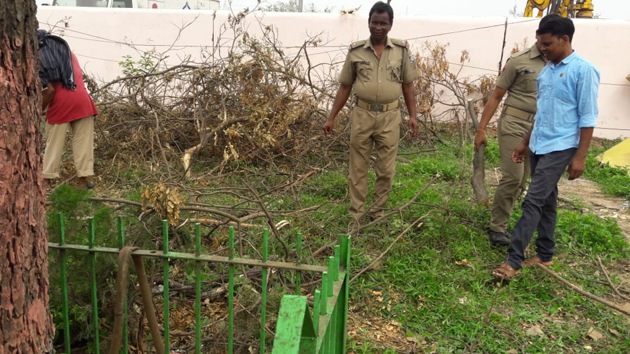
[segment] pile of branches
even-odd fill
[[[290,54],[279,42],[274,28],[258,22],[262,35],[254,37],[245,30],[244,22],[249,12],[232,15],[216,37],[213,47],[202,51],[203,62],[195,62],[188,57],[176,65],[169,65],[172,47],[163,52],[139,51],[140,59],[125,58],[120,64],[125,76],[100,86],[92,82],[90,88],[101,112],[97,127],[98,157],[104,161],[116,160],[124,165],[147,166],[154,172],[189,176],[194,159],[208,158],[215,169],[222,169],[230,163],[240,161],[271,164],[281,157],[300,162],[305,154],[347,151],[348,127],[339,123],[341,134],[321,140],[321,126],[332,102],[336,88],[336,75],[332,69],[336,63],[311,64],[309,49],[322,44],[319,36],[307,38],[301,47]],[[448,63],[445,45],[426,42],[416,57],[416,65],[420,78],[416,85],[419,119],[424,127],[425,140],[429,143],[438,138],[434,131],[436,126],[451,121],[457,122],[462,133],[467,125],[466,102],[472,95],[482,99],[489,94],[493,84],[492,78],[486,76],[473,80],[461,76],[461,71],[470,56],[464,51],[458,64]],[[181,33],[189,24],[180,29]]]
[[[155,51],[142,52],[139,61],[127,57],[121,64],[126,75],[95,89],[93,95],[100,110],[98,146],[98,157],[107,160],[117,159],[141,165],[150,163],[151,167],[172,174],[189,174],[193,159],[205,156],[215,161],[216,168],[222,168],[234,161],[259,162],[270,162],[279,157],[288,157],[298,160],[303,154],[319,149],[317,137],[327,110],[326,104],[331,101],[335,89],[328,75],[319,75],[315,80],[313,68],[307,63],[309,46],[317,44],[317,39],[307,39],[297,53],[289,55],[280,47],[274,28],[261,25],[262,36],[255,38],[241,28],[246,12],[229,17],[228,25],[223,26],[216,47],[201,54],[207,60],[197,64],[189,58],[174,66],[168,66],[169,52],[159,53]],[[233,38],[227,47],[221,37],[227,33]]]

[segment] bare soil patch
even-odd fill
[[[589,211],[602,218],[612,218],[616,220],[629,242],[630,242],[630,213],[628,200],[621,198],[608,196],[604,195],[599,187],[596,183],[586,179],[581,178],[571,181],[566,178],[562,178],[558,184],[560,201],[567,201],[582,206],[583,211]]]

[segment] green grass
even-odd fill
[[[597,148],[591,150],[587,159],[587,164],[585,172],[585,177],[598,183],[601,187],[603,192],[609,195],[621,197],[630,200],[630,174],[627,169],[612,167],[607,164],[603,164],[597,160],[597,156],[607,150],[613,144],[605,144],[604,146]]]
[[[393,206],[403,204],[434,174],[442,176],[403,217],[408,221],[416,216],[427,214],[421,230],[405,238],[405,242],[394,246],[387,259],[377,270],[367,273],[353,284],[352,302],[370,304],[373,289],[382,290],[384,294],[395,294],[399,300],[394,306],[364,309],[366,313],[374,312],[379,316],[396,319],[407,332],[419,334],[427,346],[439,353],[466,352],[475,344],[474,352],[496,353],[512,351],[532,353],[574,353],[587,352],[584,346],[590,346],[593,352],[627,353],[630,333],[626,318],[602,305],[575,293],[538,269],[526,269],[510,284],[501,288],[491,279],[490,271],[503,261],[505,253],[489,246],[484,232],[489,216],[489,210],[475,205],[469,185],[470,166],[462,162],[462,156],[470,156],[471,150],[459,151],[456,146],[439,146],[436,154],[418,156],[409,163],[399,164],[395,189],[390,202]],[[630,261],[630,251],[627,241],[613,219],[603,219],[591,214],[584,214],[579,210],[559,210],[557,229],[558,252],[553,269],[568,280],[599,296],[611,298],[613,290],[599,282],[605,281],[597,265],[597,255],[607,264]],[[597,182],[614,186],[614,195],[622,195],[626,176],[607,166],[592,165],[594,151],[589,158],[590,176],[598,176]],[[366,340],[355,339],[351,347],[356,353],[380,353],[385,349],[378,346],[368,349],[355,344]],[[586,336],[591,327],[604,334],[604,338],[596,342]],[[542,330],[542,336],[530,336],[525,331],[534,326]],[[361,249],[355,250],[356,269],[362,267]],[[372,230],[373,233],[396,234],[399,230]],[[384,249],[393,236],[380,243]],[[511,220],[512,226],[519,215],[517,211]]]
[[[510,351],[533,353],[626,353],[630,345],[630,329],[627,318],[572,291],[538,269],[526,269],[508,285],[499,288],[490,275],[491,270],[504,260],[505,250],[490,247],[485,232],[490,215],[488,208],[476,205],[470,185],[472,148],[447,139],[434,153],[407,155],[399,162],[389,205],[394,209],[406,204],[437,176],[415,202],[389,219],[387,223],[368,227],[352,240],[352,273],[370,265],[415,219],[422,218],[422,226],[412,229],[392,248],[375,269],[366,272],[352,284],[350,304],[354,315],[367,320],[394,321],[400,324],[400,336],[385,344],[374,339],[370,333],[349,338],[348,349],[355,353],[395,353],[410,349],[413,337],[419,352],[452,353],[504,353]],[[295,235],[299,230],[304,235],[305,263],[323,264],[328,252],[312,257],[309,253],[333,241],[348,228],[347,164],[341,164],[318,172],[290,190],[272,187],[292,180],[290,174],[276,173],[259,166],[238,165],[234,167],[243,172],[182,188],[181,198],[216,206],[239,206],[226,211],[240,215],[260,211],[245,183],[255,189],[267,209],[274,214],[274,221],[288,220],[291,224],[279,232],[290,248],[295,246]],[[597,263],[597,257],[601,258],[617,285],[620,281],[617,275],[630,263],[630,247],[615,221],[586,213],[579,209],[559,209],[557,228],[557,255],[552,269],[571,282],[596,295],[615,301]],[[115,246],[114,214],[124,213],[130,243],[149,249],[159,244],[160,217],[148,213],[138,222],[139,211],[126,207],[114,213],[111,206],[85,201],[89,194],[63,186],[51,198],[49,221],[53,241],[56,211],[61,211],[78,225],[69,225],[69,240],[84,245],[85,239],[73,235],[85,232],[84,216],[94,214],[101,230],[97,242]],[[609,194],[628,198],[630,181],[616,169],[600,165],[593,157],[600,151],[594,150],[589,156],[586,177],[600,183]],[[205,225],[203,229],[204,249],[209,252],[226,246],[225,228]],[[251,243],[244,248],[245,257],[259,258],[253,247],[260,247],[260,228],[241,228],[240,235]],[[74,297],[82,300],[71,310],[77,329],[90,315],[80,284]],[[180,237],[172,246],[172,250],[189,251],[191,247],[192,222],[177,229]],[[498,165],[498,145],[491,139],[486,150],[487,168]],[[134,182],[120,194],[131,200],[140,200],[141,188]],[[280,210],[299,210],[314,206],[320,207],[305,216],[281,215]],[[225,274],[225,266],[208,266],[208,282]],[[274,282],[278,294],[291,285],[291,274],[285,273],[280,282]],[[181,283],[190,282],[192,267],[173,262],[183,270]],[[270,254],[281,255],[284,248],[271,237]],[[586,335],[591,328],[601,332],[604,337],[595,342]],[[402,143],[401,153],[419,150],[414,144]],[[50,294],[54,310],[58,312],[58,291]],[[543,331],[541,336],[528,335],[527,330],[536,327]],[[371,171],[368,204],[372,195],[374,175]],[[82,339],[90,336],[89,327],[83,326]],[[520,214],[517,208],[510,222],[512,227]],[[266,224],[264,216],[247,222]],[[182,212],[182,219],[200,216]],[[374,291],[380,291],[382,299],[375,300]],[[112,259],[102,263],[113,269]],[[305,276],[304,283],[314,280]]]

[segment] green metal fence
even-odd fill
[[[236,257],[234,228],[230,227],[228,236],[229,252],[227,257],[201,253],[201,225],[195,224],[195,254],[169,251],[169,228],[166,220],[162,225],[163,250],[141,250],[125,245],[125,234],[122,217],[118,217],[118,248],[100,247],[95,246],[95,222],[91,217],[88,221],[88,245],[67,245],[63,215],[59,214],[59,243],[50,242],[48,247],[59,251],[64,352],[71,353],[71,336],[69,324],[68,271],[68,252],[83,252],[88,258],[92,315],[93,343],[94,353],[100,353],[100,329],[96,261],[96,253],[118,255],[117,289],[113,322],[108,353],[128,353],[127,294],[131,261],[133,261],[142,303],[156,353],[171,353],[169,285],[170,260],[182,260],[194,263],[195,301],[194,309],[195,317],[195,353],[208,352],[213,344],[202,346],[202,320],[201,316],[202,288],[202,267],[205,261],[228,265],[228,293],[227,344],[224,352],[234,353],[234,330],[235,282],[237,267],[244,266],[261,267],[262,273],[259,343],[260,353],[267,353],[267,282],[269,269],[290,270],[295,271],[296,295],[284,295],[281,301],[273,344],[273,354],[309,353],[328,354],[345,353],[347,326],[350,256],[350,236],[342,236],[326,266],[300,264],[303,237],[298,232],[296,242],[296,262],[269,261],[268,246],[269,230],[263,230],[261,260]],[[144,261],[149,258],[161,258],[163,268],[162,323],[160,328],[151,290],[144,268]],[[300,295],[302,272],[320,272],[322,281],[320,289],[315,290],[312,310],[308,303],[308,297]]]

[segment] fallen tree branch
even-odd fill
[[[367,224],[359,226],[358,230],[374,225],[382,221],[386,218],[394,214],[398,214],[415,202],[428,188],[430,186],[441,176],[437,174],[432,177],[432,178],[410,201],[395,209],[389,212]],[[329,243],[324,245],[312,253],[311,257],[315,257],[324,251],[328,248],[333,247],[338,242],[336,241]]]
[[[268,224],[273,234],[276,238],[282,245],[285,252],[285,260],[289,259],[289,249],[286,243],[281,237],[278,230],[273,222],[273,218],[256,192],[249,184],[245,183],[252,193],[257,202],[265,214],[267,218]]]
[[[373,261],[367,266],[361,270],[355,275],[351,278],[350,283],[364,273],[369,270],[388,253],[395,244],[413,227],[417,224],[420,223],[418,226],[419,228],[422,224],[420,222],[426,215],[426,214],[421,217],[417,219],[398,235],[394,241]]]
[[[464,353],[475,353],[478,342],[488,322],[490,315],[495,308],[498,297],[499,292],[503,289],[503,282],[499,282],[497,288],[493,297],[492,302],[488,310],[485,314],[482,323],[481,328],[479,329],[477,334],[471,345],[467,349]]]
[[[256,218],[266,216],[268,217],[272,213],[266,210],[261,212],[248,214],[241,217],[240,218],[229,213],[213,208],[201,207],[197,205],[190,206],[180,206],[179,210],[202,212],[222,216],[232,221],[230,222],[226,222],[218,220],[206,219],[198,219],[201,223],[217,224],[215,225],[224,224],[235,225],[240,224],[240,226],[253,227],[257,225],[249,224],[244,224],[245,222]],[[103,202],[107,202],[130,205],[135,207],[142,208],[143,204],[140,202],[116,198],[102,197],[91,197],[87,200]],[[308,212],[319,209],[323,205],[318,205],[298,210],[280,212],[284,215],[294,215],[304,212]],[[151,210],[154,208],[150,205],[145,205],[146,208]],[[275,213],[278,214],[277,210]]]
[[[471,177],[471,182],[477,203],[481,205],[488,205],[490,200],[485,185],[485,145],[481,145],[478,149],[475,149],[473,161],[473,173]],[[473,122],[473,126],[476,130],[478,126],[477,113],[475,110],[473,100],[468,100],[467,107],[468,114]]]
[[[628,297],[620,293],[618,289],[612,282],[606,269],[603,265],[601,260],[599,256],[597,256],[597,259],[601,270],[606,278],[608,283],[615,293],[616,294],[623,299],[627,301],[630,301],[630,297]]]
[[[611,302],[588,292],[581,289],[577,286],[571,283],[563,278],[558,274],[552,270],[547,267],[540,264],[536,264],[536,266],[543,270],[553,277],[573,290],[586,297],[605,305],[606,306],[630,317],[630,311],[626,310]]]
[[[372,226],[380,222],[390,216],[395,214],[399,214],[405,209],[414,203],[436,180],[441,177],[439,174],[435,174],[429,182],[427,182],[419,192],[410,200],[406,203],[399,207],[393,210],[386,213],[382,216],[374,220],[367,224],[363,225],[359,225],[358,230]]]

